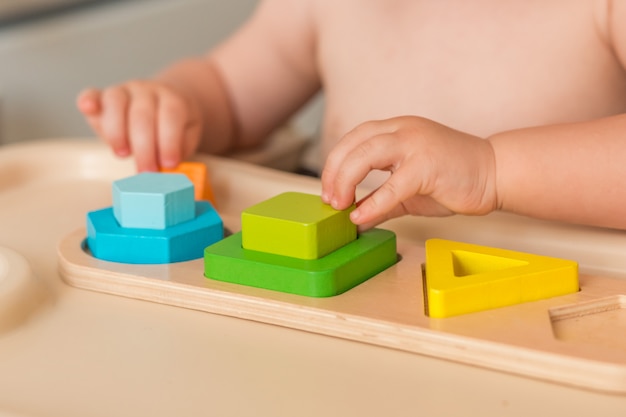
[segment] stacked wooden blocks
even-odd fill
[[[87,245],[97,259],[116,262],[140,264],[162,264],[204,258],[204,275],[211,279],[306,296],[323,297],[338,295],[372,277],[397,262],[395,233],[377,228],[357,235],[357,228],[348,218],[354,206],[340,212],[322,202],[319,196],[294,192],[283,193],[244,210],[241,216],[242,231],[225,239],[222,220],[209,201],[213,196],[204,164],[187,161],[174,170],[157,173],[143,173],[116,181],[112,186],[113,207],[87,213]],[[432,318],[443,318],[562,295],[579,291],[577,263],[571,261],[439,239],[431,239],[426,242],[423,284],[426,314]]]
[[[158,264],[185,261],[202,257],[204,248],[223,238],[223,222],[209,201],[195,200],[194,193],[194,185],[185,174],[174,173],[142,173],[113,182],[113,206],[87,213],[87,243],[92,255],[99,259],[116,262],[138,264]]]
[[[205,249],[205,277],[212,279],[307,296],[324,297],[340,294],[372,277],[397,262],[396,240],[394,232],[380,229],[373,229],[357,236],[356,226],[349,221],[349,214],[354,207],[340,212],[323,203],[318,196],[294,192],[287,192],[248,208],[242,214],[242,230]]]

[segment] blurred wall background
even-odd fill
[[[174,60],[185,56],[202,54],[230,33],[252,13],[258,0],[1,0],[0,5],[0,143],[42,138],[94,136],[73,104],[77,93],[86,86],[104,86],[132,78],[147,77]],[[315,130],[318,110],[310,110],[299,118],[303,129]]]

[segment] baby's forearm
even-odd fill
[[[227,91],[215,66],[207,56],[181,61],[157,74],[156,79],[167,84],[182,94],[188,99],[194,101],[199,107],[202,120],[202,135],[198,150],[202,152],[217,154],[226,152],[236,146],[237,140],[237,123]]]
[[[531,128],[500,133],[489,138],[495,152],[498,207],[502,210],[539,218],[606,227],[626,229],[626,114],[588,122]]]

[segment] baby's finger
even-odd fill
[[[381,134],[361,143],[347,153],[344,158],[334,177],[333,188],[333,195],[331,201],[331,205],[337,209],[343,209],[348,206],[353,202],[356,188],[372,170],[392,170],[394,166],[397,166],[404,156],[400,148],[396,146],[397,142],[392,134]]]
[[[87,122],[94,132],[100,137],[104,137],[101,127],[101,115],[102,109],[101,98],[101,94],[100,90],[94,89],[87,89],[80,92],[76,100],[76,106],[78,109],[84,116]]]
[[[157,102],[156,96],[150,90],[136,86],[131,85],[129,88],[132,98],[128,111],[128,133],[138,172],[149,171],[158,171],[158,160],[156,130]]]
[[[116,155],[121,156],[127,156],[131,153],[127,129],[127,111],[129,103],[129,95],[126,89],[120,85],[115,87],[107,88],[101,95],[101,104],[102,108],[98,131],[102,138],[109,144]]]
[[[360,223],[358,225],[358,229],[357,229],[359,233],[366,231],[383,223],[388,220],[398,217],[400,217],[406,214],[406,212],[402,206],[395,206],[391,211],[387,212],[382,215],[372,219],[366,222]]]
[[[363,142],[374,136],[386,133],[392,126],[391,121],[387,120],[381,121],[369,121],[361,124],[346,134],[342,138],[333,149],[328,156],[321,176],[322,188],[322,200],[330,204],[334,198],[336,178],[339,172],[342,168],[347,155]]]
[[[158,149],[160,165],[165,168],[174,168],[179,164],[183,157],[183,144],[186,139],[186,127],[188,119],[188,114],[186,109],[186,105],[183,99],[165,90],[159,92],[158,101],[157,132]]]
[[[366,198],[362,200],[355,210],[351,213],[350,217],[353,223],[360,225],[376,224],[385,220],[405,214],[407,213],[402,203],[415,194],[412,176],[408,173],[406,168],[400,168],[390,176],[388,180]]]
[[[101,101],[101,94],[100,90],[93,88],[87,88],[89,89],[82,90],[77,97],[76,101],[76,105],[80,112],[83,113],[87,117],[99,115],[102,109],[100,99]]]
[[[364,223],[359,224],[357,229],[359,233],[370,229],[387,220],[386,216],[382,216],[380,217]],[[356,207],[358,208],[363,202],[364,201],[370,197],[375,191],[373,191],[361,198],[362,199],[356,202]]]

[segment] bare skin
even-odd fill
[[[174,165],[195,151],[218,152],[257,144],[323,86],[326,105],[322,134],[323,152],[327,158],[322,177],[322,199],[340,210],[355,201],[355,188],[372,170],[392,173],[368,185],[379,187],[360,202],[351,219],[364,228],[403,214],[438,216],[459,213],[476,216],[498,209],[539,218],[626,229],[626,71],[626,2],[603,0],[426,1],[412,0],[266,0],[244,27],[207,56],[174,64],[150,81],[135,81],[101,90],[89,89],[79,95],[78,105],[96,131],[121,156],[134,155],[139,171]]]

